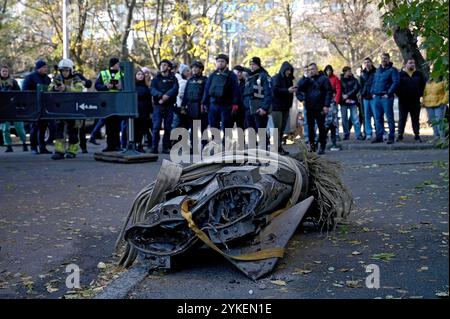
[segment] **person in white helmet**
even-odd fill
[[[58,120],[56,125],[55,142],[55,150],[51,157],[52,159],[57,160],[66,158],[70,159],[75,158],[79,147],[78,128],[76,120]],[[84,86],[82,81],[78,76],[74,75],[73,68],[74,65],[71,59],[64,59],[59,62],[58,67],[59,73],[53,79],[49,87],[49,91],[58,92],[82,92]],[[66,139],[65,135],[65,131],[67,131],[68,137],[68,144],[67,149],[65,143]]]

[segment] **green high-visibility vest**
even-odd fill
[[[100,72],[102,79],[102,80],[105,85],[110,82],[112,78],[110,70],[108,69],[109,70],[104,70]],[[120,79],[124,76],[123,72],[116,72],[114,76],[114,80],[120,81]],[[119,91],[116,89],[111,89],[108,91]]]

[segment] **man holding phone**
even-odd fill
[[[120,68],[119,59],[114,57],[109,60],[109,69],[101,71],[99,75],[96,80],[95,87],[97,91],[103,91],[116,92],[122,90],[122,86],[121,81],[123,77],[123,72],[120,72]],[[107,140],[106,138],[107,147],[101,151],[105,152],[109,152],[120,151],[120,126],[121,118],[117,116],[111,116],[104,120],[105,120]]]

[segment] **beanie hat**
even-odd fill
[[[192,61],[191,68],[195,66],[199,67],[200,69],[204,70],[204,66],[203,63],[197,60],[193,62]]]
[[[36,61],[35,65],[35,69],[38,70],[44,66],[48,64],[46,62],[42,60],[37,60],[39,61]]]
[[[258,57],[253,57],[252,59],[251,57],[250,63],[253,63],[259,66],[260,68],[261,66],[261,59]]]
[[[216,58],[216,60],[221,59],[225,60],[228,64],[229,62],[229,57],[225,54],[219,54]]]
[[[162,63],[164,63],[168,64],[169,67],[172,71],[173,67],[173,64],[170,60],[166,59],[164,59],[160,61],[159,65],[160,67]]]
[[[239,72],[243,72],[245,71],[244,67],[241,66],[241,65],[237,65],[232,69],[235,70]]]
[[[119,59],[114,57],[110,59],[109,62],[109,66],[110,68],[117,64],[118,62],[119,64]]]
[[[188,66],[185,64],[180,64],[179,68],[178,70],[179,74],[183,75],[183,73],[190,70],[189,66]]]

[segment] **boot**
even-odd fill
[[[51,157],[52,160],[59,160],[64,159],[64,154],[59,152],[54,152]]]
[[[23,143],[23,151],[26,152],[28,151],[28,148],[26,143]]]
[[[13,152],[13,149],[11,145],[7,145],[6,148],[5,152],[7,153],[12,152]]]

